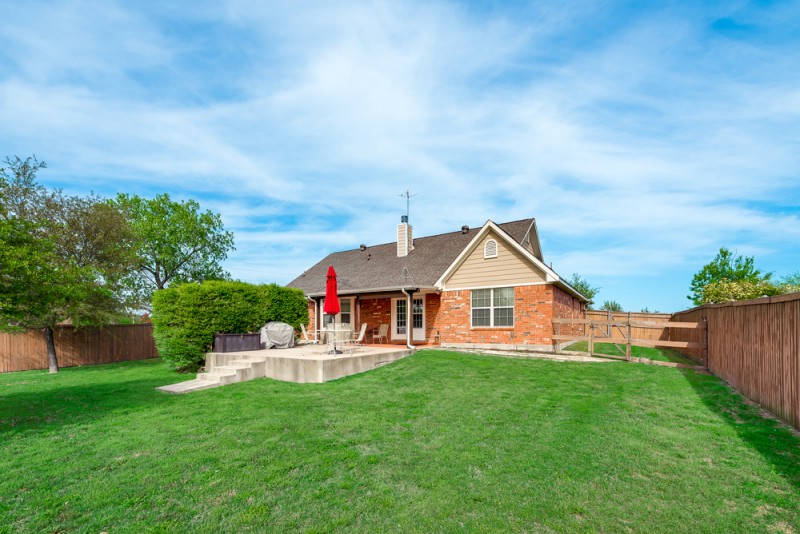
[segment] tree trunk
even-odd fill
[[[57,359],[54,340],[54,333],[52,327],[49,326],[44,328],[45,339],[46,343],[48,356],[49,366],[49,373],[57,373],[59,369]]]

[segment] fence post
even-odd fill
[[[626,349],[626,357],[629,362],[631,359],[631,316],[629,311],[627,315]]]
[[[589,335],[588,348],[589,354],[590,356],[594,355],[594,346],[593,335],[594,329],[593,325],[590,323],[588,324],[589,328]]]
[[[560,340],[557,339],[553,339],[554,352],[559,352],[560,350]],[[556,336],[560,336],[560,323],[556,323],[554,322],[556,332]]]
[[[702,362],[704,367],[708,368],[708,322],[706,317],[703,317],[702,336],[702,343],[703,347],[702,356]]]
[[[609,310],[607,310],[607,320],[608,322],[606,330],[607,330],[607,337],[611,338],[612,336],[612,327],[610,323],[611,323],[612,319],[612,312]]]

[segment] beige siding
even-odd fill
[[[541,282],[545,282],[545,274],[530,263],[530,261],[500,238],[493,232],[489,232],[486,236],[448,279],[444,281],[447,288],[465,288],[527,284]],[[489,239],[494,239],[497,243],[498,256],[494,258],[484,259],[484,246]]]

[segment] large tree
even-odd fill
[[[0,169],[0,298],[0,330],[38,329],[43,331],[47,345],[50,371],[58,372],[53,329],[59,323],[69,319],[74,324],[106,324],[120,315],[121,307],[119,298],[122,278],[130,270],[132,234],[123,214],[97,196],[81,197],[65,195],[61,190],[49,190],[36,183],[36,173],[47,166],[33,156],[26,159],[6,159],[7,168]]]
[[[588,309],[593,309],[594,300],[593,300],[600,288],[591,285],[589,281],[576,273],[573,274],[568,283],[588,299],[587,306]]]
[[[53,266],[53,244],[50,240],[34,238],[31,224],[16,217],[9,216],[5,206],[0,206],[0,330],[20,330],[19,324],[29,313],[27,309],[36,304],[32,294],[44,286],[47,279],[54,277]],[[0,190],[4,189],[0,183]],[[0,205],[3,200],[0,196]]]
[[[696,305],[707,303],[709,299],[705,297],[706,288],[711,284],[719,285],[720,283],[741,282],[749,286],[757,286],[770,280],[772,273],[764,273],[755,267],[754,258],[737,255],[723,246],[714,259],[694,275],[690,286],[692,294],[686,297]]]
[[[623,308],[618,302],[611,300],[606,300],[603,304],[599,309],[601,310],[613,312],[623,312]]]
[[[234,248],[234,238],[232,232],[226,231],[219,215],[209,211],[201,212],[199,204],[195,200],[174,201],[166,194],[159,195],[152,199],[145,199],[135,195],[120,194],[111,204],[126,214],[136,236],[136,269],[126,280],[133,306],[150,309],[153,292],[176,283],[230,278],[228,273],[223,270],[220,264]]]

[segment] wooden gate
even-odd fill
[[[626,360],[631,361],[631,345],[647,347],[664,347],[702,350],[703,357],[703,366],[707,366],[707,325],[705,320],[698,322],[652,321],[632,320],[629,313],[625,320],[562,319],[553,319],[554,333],[552,337],[555,351],[561,350],[559,346],[561,341],[587,341],[589,354],[594,355],[594,342],[600,342],[626,345]],[[702,342],[679,341],[647,338],[633,338],[632,333],[633,328],[640,329],[660,329],[668,333],[673,329],[692,329],[701,331],[699,338]],[[582,332],[575,334],[561,334],[561,326],[564,324],[577,326]]]

